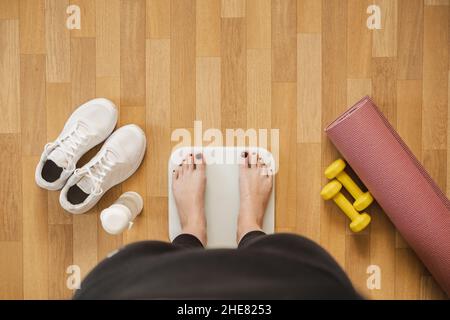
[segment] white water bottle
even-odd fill
[[[136,192],[130,191],[123,194],[115,201],[113,205],[103,210],[100,215],[100,219],[103,227],[105,231],[111,234],[116,235],[121,233],[125,230],[131,228],[133,221],[136,217],[143,209],[143,200],[141,196]]]

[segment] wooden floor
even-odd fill
[[[344,268],[362,294],[373,299],[433,299],[445,297],[438,286],[380,209],[373,205],[369,211],[373,218],[370,228],[358,235],[350,233],[346,219],[333,205],[322,201],[318,193],[326,181],[322,169],[339,155],[323,133],[323,127],[363,95],[370,94],[444,191],[450,194],[449,115],[449,0],[443,0],[139,0],[0,0],[0,219],[0,298],[53,299],[69,298],[72,293],[66,286],[66,267],[77,264],[84,275],[110,252],[127,243],[144,239],[167,239],[167,159],[173,145],[171,134],[175,128],[193,128],[194,120],[203,120],[203,130],[210,128],[280,128],[279,171],[276,180],[276,229],[308,236],[324,246]],[[46,142],[55,139],[72,110],[85,101],[100,96],[112,99],[120,108],[120,124],[136,123],[146,129],[149,149],[142,167],[131,179],[109,191],[90,214],[73,216],[64,212],[58,204],[58,193],[39,189],[34,183],[34,170]],[[127,190],[134,190],[145,196],[145,208],[132,229],[121,236],[108,236],[99,225],[99,212]],[[374,3],[381,7],[382,30],[371,31],[366,27],[367,7]],[[81,7],[81,30],[66,29],[66,8],[71,3]],[[369,290],[366,285],[368,265],[381,267],[381,290]]]

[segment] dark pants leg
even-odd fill
[[[244,235],[238,245],[238,248],[244,248],[248,246],[255,241],[260,238],[266,235],[263,231],[250,231]]]
[[[156,258],[163,254],[169,254],[181,250],[203,248],[201,242],[194,236],[190,234],[180,234],[170,243],[159,241],[141,241],[130,244],[122,248],[116,253],[100,262],[86,277],[81,284],[81,289],[75,291],[74,300],[82,296],[86,296],[85,291],[95,296],[97,292],[102,292],[102,286],[106,286],[115,278],[114,275],[118,272],[122,272],[127,266],[128,261],[135,261],[139,259],[146,259],[151,257]]]
[[[267,252],[270,251],[284,254],[284,255],[298,258],[312,267],[318,268],[333,275],[340,280],[340,282],[350,287],[352,286],[350,281],[347,275],[328,252],[323,248],[311,240],[299,235],[283,233],[267,235],[261,231],[251,231],[242,238],[239,244],[238,248],[244,250],[258,250]]]
[[[273,251],[279,252],[290,255],[300,256],[310,264],[332,273],[344,283],[350,284],[350,281],[345,273],[329,253],[316,243],[302,236],[291,234],[275,234],[267,235],[261,231],[250,231],[242,238],[238,245],[238,249],[254,250]],[[181,234],[171,243],[180,248],[203,248],[201,242],[194,236],[190,234]]]
[[[201,242],[198,238],[193,235],[189,234],[179,234],[172,242],[172,244],[180,248],[204,248]]]
[[[181,251],[203,249],[201,242],[194,236],[189,234],[181,234],[170,243],[158,241],[146,241],[134,243],[127,246],[111,257],[104,260],[95,267],[85,279],[81,285],[81,289],[76,292],[74,298],[81,298],[88,299],[102,296],[105,291],[109,290],[112,281],[117,282],[117,275],[138,268],[142,265],[148,265],[153,259],[157,260],[161,255],[169,255],[173,253]],[[238,246],[239,250],[248,250],[254,253],[272,253],[276,256],[286,256],[291,261],[296,261],[301,265],[307,265],[313,269],[319,269],[325,274],[333,274],[344,287],[352,288],[351,283],[344,272],[330,255],[322,248],[312,241],[300,236],[292,234],[277,234],[267,235],[263,232],[259,231],[253,231],[245,234]],[[126,283],[122,283],[122,287],[126,287]]]

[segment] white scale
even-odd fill
[[[256,147],[183,147],[174,151],[171,155],[168,166],[169,192],[168,202],[169,218],[169,236],[171,241],[177,237],[181,232],[181,228],[174,198],[172,192],[172,172],[182,161],[188,153],[196,154],[202,151],[207,165],[206,169],[207,183],[205,197],[205,207],[207,223],[207,228],[208,248],[233,248],[237,247],[236,239],[237,221],[239,206],[239,165],[243,160],[240,154],[245,151],[258,153],[265,163],[275,172],[275,162],[271,153],[265,149]],[[263,231],[268,234],[274,233],[274,188],[273,188],[267,208],[263,223]]]

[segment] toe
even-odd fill
[[[177,169],[174,169],[172,172],[172,181],[178,179],[178,173]]]
[[[195,166],[193,154],[191,154],[193,153],[189,154],[188,159],[187,157],[188,170],[192,170],[191,171],[195,169]]]
[[[242,161],[240,165],[241,168],[244,169],[248,168],[249,166],[249,153],[247,151],[243,151],[241,154]]]
[[[177,179],[181,178],[183,173],[182,167],[181,163],[176,169],[175,167],[175,173],[176,179]]]
[[[202,153],[197,153],[195,156],[194,162],[195,164],[195,169],[202,170],[204,170],[206,166],[205,161],[205,160]]]
[[[250,156],[249,163],[249,167],[251,168],[255,168],[257,165],[258,160],[258,156],[256,152],[252,152]]]
[[[258,168],[262,168],[266,165],[265,164],[263,160],[262,157],[260,157],[259,153],[257,156],[257,166]]]
[[[187,157],[184,159],[183,160],[181,164],[182,173],[184,174],[185,173],[189,170],[188,157]]]

